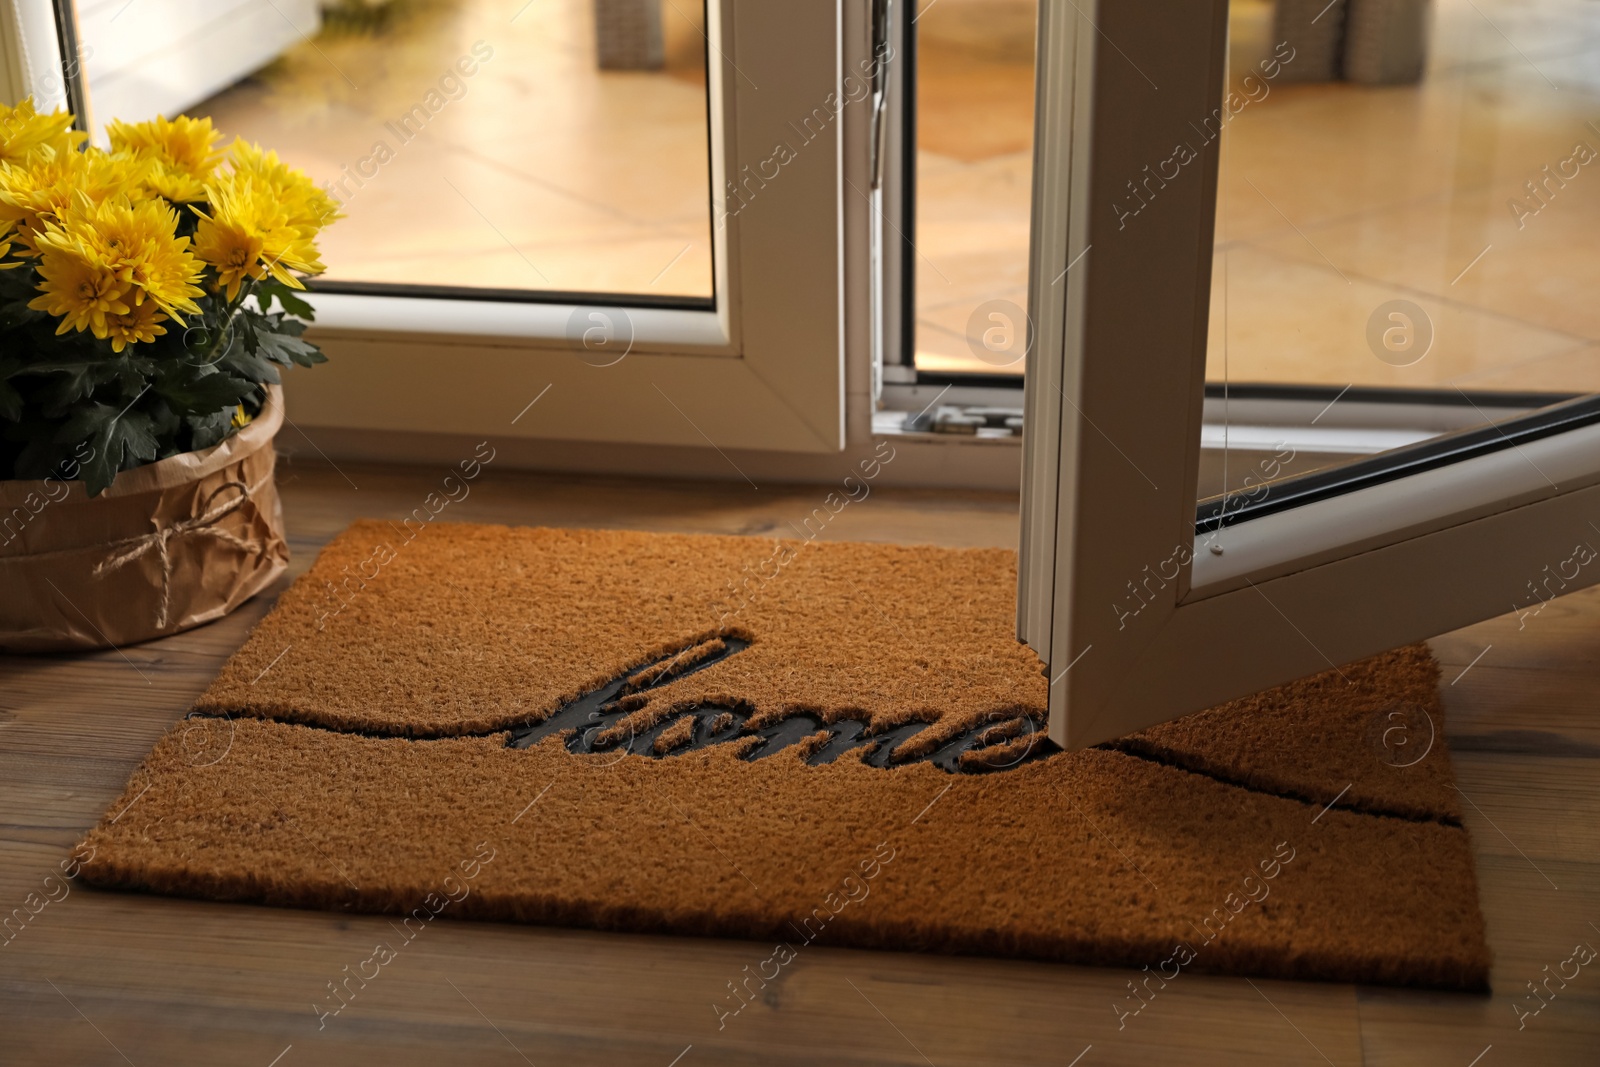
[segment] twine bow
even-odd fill
[[[265,482],[265,477],[251,486],[239,480],[229,480],[216,487],[205,499],[201,514],[166,527],[161,527],[156,519],[150,520],[156,529],[151,533],[116,543],[130,546],[126,550],[99,563],[91,573],[97,578],[142,557],[153,549],[159,554],[162,569],[161,596],[156,622],[157,629],[164,629],[168,621],[172,574],[172,562],[168,544],[173,538],[192,535],[212,538],[249,553],[260,555],[266,550],[258,541],[245,539],[215,526],[218,521],[243,506]],[[214,504],[218,496],[230,490],[239,494],[220,504]]]

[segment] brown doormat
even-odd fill
[[[1402,649],[1083,752],[1059,752],[1041,734],[1047,686],[1038,660],[1013,637],[1015,553],[722,537],[360,522],[336,539],[250,636],[187,718],[160,741],[87,841],[83,878],[96,885],[216,899],[406,915],[395,936],[406,941],[437,915],[762,939],[768,972],[814,944],[973,953],[1133,966],[1150,984],[1193,970],[1485,990],[1489,963],[1470,853],[1442,735],[1437,667],[1424,647]]]

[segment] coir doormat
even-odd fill
[[[409,937],[439,916],[763,939],[780,965],[812,944],[955,952],[1132,966],[1169,980],[1184,970],[1485,989],[1489,963],[1473,868],[1442,736],[1436,665],[1423,647],[1406,648],[1084,751],[1063,753],[1042,737],[1047,686],[1038,659],[1013,637],[1015,560],[1013,552],[438,524],[417,537],[389,522],[360,522],[338,537],[257,628],[187,717],[162,738],[88,840],[83,877],[95,885],[232,901],[390,913]]]

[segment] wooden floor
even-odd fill
[[[93,891],[73,884],[0,945],[0,1064],[274,1065],[351,1064],[577,1064],[700,1067],[715,1064],[1107,1064],[1416,1065],[1593,1064],[1600,1061],[1600,959],[1574,972],[1574,946],[1600,942],[1600,589],[1555,601],[1521,627],[1513,615],[1436,639],[1445,670],[1447,719],[1496,960],[1491,997],[1183,975],[1119,1031],[1113,1007],[1132,971],[810,947],[749,1007],[719,1030],[713,1006],[770,945],[458,922],[435,926],[321,1030],[312,1004],[391,933],[384,918],[221,905]],[[270,603],[264,595],[227,620],[161,642],[88,656],[0,658],[0,919],[23,907],[113,799],[150,744],[178,718]],[[755,534],[781,534],[819,503],[826,490],[563,479],[500,471],[480,480],[449,517],[467,521]],[[416,507],[442,474],[428,469],[300,465],[284,467],[283,484],[297,574],[328,538],[357,516],[396,517]],[[1000,495],[877,490],[828,526],[841,539],[1015,546],[1016,499]],[[1525,986],[1561,969],[1570,977],[1539,1002]],[[1518,1022],[1515,1003],[1543,1009]]]

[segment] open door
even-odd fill
[[[1051,738],[1078,748],[1511,610],[1533,613],[1549,598],[1600,581],[1600,382],[1597,256],[1553,254],[1600,223],[1600,178],[1584,174],[1598,144],[1593,70],[1529,60],[1528,34],[1567,32],[1502,5],[1435,5],[1426,29],[1434,54],[1372,73],[1340,46],[1372,28],[1328,26],[1270,13],[1217,0],[1041,3],[1039,75],[1022,534],[1018,634],[1049,664]],[[1469,52],[1494,69],[1454,61]],[[1496,79],[1486,112],[1483,77]]]

